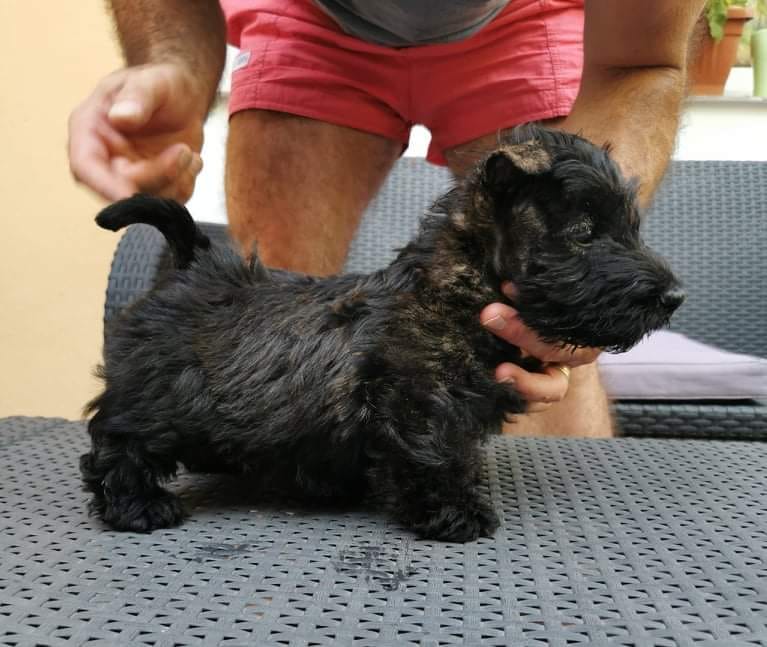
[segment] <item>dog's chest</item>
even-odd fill
[[[426,304],[413,300],[396,313],[382,338],[379,348],[393,377],[406,382],[416,382],[413,389],[447,390],[486,382],[492,375],[495,366],[499,360],[502,343],[484,329],[479,322],[479,309],[456,307],[447,302]]]

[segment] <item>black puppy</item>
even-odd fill
[[[175,258],[175,269],[154,289],[109,325],[103,370],[105,391],[89,405],[92,450],[81,458],[82,476],[93,496],[91,507],[108,525],[120,530],[149,531],[178,524],[185,517],[178,497],[160,486],[182,465],[195,469],[249,473],[279,489],[311,497],[336,499],[364,493],[372,495],[422,537],[462,542],[492,534],[499,522],[488,501],[478,494],[482,439],[499,431],[505,414],[522,412],[526,405],[513,389],[494,380],[494,369],[501,361],[521,362],[520,351],[481,328],[478,314],[485,304],[503,299],[500,282],[511,279],[519,292],[514,304],[524,322],[546,340],[571,345],[626,350],[653,329],[664,326],[684,296],[666,265],[642,244],[634,186],[624,180],[607,152],[576,136],[530,126],[519,129],[457,186],[438,201],[413,240],[386,269],[367,275],[344,275],[323,279],[264,268],[255,254],[249,265],[228,248],[212,246],[180,204],[139,195],[106,208],[97,218],[98,225],[114,231],[137,221],[154,225],[165,235]]]

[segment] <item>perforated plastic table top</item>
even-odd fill
[[[0,421],[0,645],[206,645],[368,645],[372,646],[513,645],[681,645],[767,645],[767,445],[756,443],[628,439],[596,441],[496,438],[487,449],[486,483],[503,523],[495,537],[464,545],[420,541],[373,510],[304,509],[291,505],[259,502],[237,478],[183,474],[176,484],[193,516],[183,527],[146,535],[115,533],[88,516],[78,478],[77,458],[88,446],[83,424],[56,419],[14,418]]]

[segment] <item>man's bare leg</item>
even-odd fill
[[[383,182],[401,151],[401,143],[379,136],[340,126],[283,113],[261,110],[249,110],[235,113],[230,120],[227,148],[226,183],[227,205],[230,232],[246,255],[257,243],[258,254],[266,265],[318,275],[332,274],[341,270],[348,248],[364,210]]]
[[[544,411],[517,416],[512,422],[504,425],[504,433],[520,436],[584,437],[591,438],[610,438],[614,436],[614,427],[610,411],[609,401],[600,380],[598,371],[594,363],[572,369],[568,391],[563,400],[553,404]]]
[[[565,398],[541,412],[517,416],[513,423],[504,426],[504,432],[521,436],[559,436],[605,438],[613,436],[613,427],[608,400],[595,365],[591,364],[575,368],[571,372],[569,386]],[[457,175],[463,175],[486,152],[493,149],[498,140],[498,135],[492,134],[459,146],[445,152],[445,156],[452,172]]]

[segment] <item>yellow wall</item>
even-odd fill
[[[68,113],[91,91],[97,80],[121,64],[103,0],[78,0],[74,2],[31,2],[27,0],[4,0],[0,1],[0,303],[0,416],[21,414],[78,418],[83,404],[97,391],[98,384],[91,374],[100,357],[102,311],[109,264],[118,237],[96,227],[92,220],[102,203],[70,178],[66,154]]]

